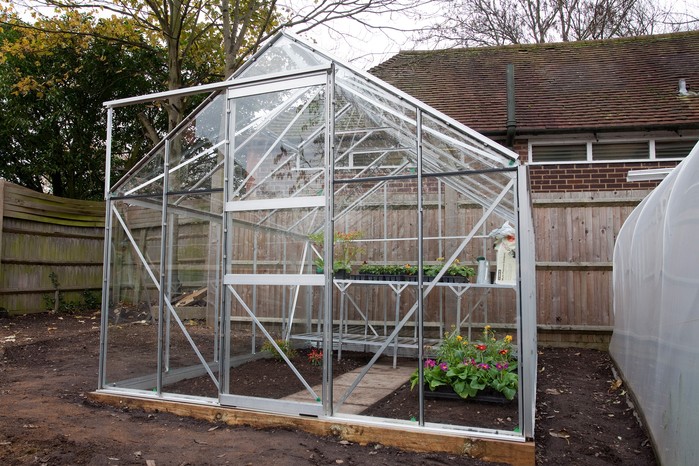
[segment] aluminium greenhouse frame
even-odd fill
[[[105,192],[107,204],[98,392],[186,402],[362,422],[369,419],[342,413],[343,404],[383,354],[390,351],[395,368],[399,350],[415,351],[417,372],[422,380],[426,347],[434,343],[426,334],[426,310],[437,289],[455,293],[457,327],[467,322],[470,340],[473,309],[462,320],[461,307],[467,292],[484,292],[475,306],[482,306],[491,291],[513,291],[512,329],[516,332],[519,363],[518,430],[510,432],[466,426],[443,425],[426,420],[424,384],[418,384],[419,410],[415,426],[430,432],[458,433],[501,440],[523,441],[533,439],[536,384],[536,311],[532,215],[526,166],[520,164],[516,154],[376,78],[330,57],[289,33],[279,33],[229,81],[107,102],[108,117]],[[348,292],[368,283],[334,275],[331,266],[314,275],[310,261],[315,255],[326,264],[335,263],[335,235],[351,213],[375,212],[383,222],[376,237],[363,239],[363,244],[382,243],[385,260],[388,240],[415,246],[416,268],[421,271],[427,263],[426,245],[439,243],[439,252],[447,252],[443,264],[452,265],[475,241],[486,252],[487,227],[496,217],[511,222],[517,235],[516,276],[513,284],[441,284],[446,266],[430,281],[420,272],[413,283],[377,281],[369,285],[384,288],[395,304],[395,318],[389,326],[384,307],[383,334],[372,327],[369,310]],[[157,324],[154,373],[138,368],[139,376],[115,382],[110,379],[113,310],[123,276],[117,245],[131,250],[129,266],[146,282],[157,290],[158,307],[152,311]],[[211,95],[123,178],[112,186],[110,174],[113,115],[118,108],[207,92]],[[212,347],[207,352],[189,331],[174,302],[177,270],[186,268],[177,257],[179,218],[196,219],[208,223],[207,288],[213,313]],[[232,394],[231,374],[245,355],[233,354],[231,343],[240,320],[252,331],[251,357],[258,357],[257,334],[280,355],[314,400],[304,403]],[[321,394],[306,382],[274,337],[271,321],[285,338],[313,342],[327,354],[340,353],[351,343],[344,340],[350,309],[365,320],[363,339],[357,340],[375,354],[345,392],[334,394],[332,358],[323,358]],[[442,229],[442,205],[446,196],[458,197],[457,205],[478,205],[481,210],[466,231],[451,236]],[[212,107],[220,125],[206,147],[185,154],[182,146],[195,122]],[[218,399],[192,393],[176,394],[164,388],[195,375],[208,376],[218,390]],[[415,226],[391,238],[388,211],[400,201],[415,211]],[[150,255],[147,239],[138,240],[134,218],[151,211],[150,224],[159,216],[158,245]],[[196,355],[192,366],[172,368],[170,350],[175,335],[182,336]],[[258,253],[271,238],[284,238],[279,265],[260,257]],[[264,290],[279,287],[280,314],[264,317]],[[437,204],[439,231],[427,235],[424,215]],[[308,232],[323,234],[322,252],[308,240]],[[372,423],[406,427],[406,422],[373,417]],[[440,297],[438,324],[440,339],[444,329],[443,308]],[[257,155],[239,159],[241,153],[254,145]],[[414,302],[401,302],[402,293],[414,292]],[[296,163],[291,183],[281,176]],[[254,232],[253,244],[243,239],[247,230]],[[370,146],[378,141],[392,142],[385,147]],[[455,247],[443,249],[444,241],[452,241]],[[295,52],[276,56],[285,47]],[[305,317],[294,314],[305,306]],[[312,290],[322,290],[316,302]],[[410,325],[412,339],[404,335]],[[360,165],[367,153],[371,160]],[[281,61],[285,69],[273,69]],[[241,313],[233,318],[233,307]]]

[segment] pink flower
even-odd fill
[[[448,369],[448,364],[445,362],[443,362],[439,364],[439,366],[441,370],[446,372]]]
[[[431,359],[427,359],[424,364],[425,367],[427,368],[431,368],[435,367],[436,363],[435,361]]]

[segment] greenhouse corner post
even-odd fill
[[[325,282],[324,286],[323,341],[323,349],[325,356],[323,360],[323,372],[321,397],[324,415],[332,416],[333,410],[332,362],[333,340],[333,281],[332,277],[334,248],[333,244],[334,232],[334,175],[335,141],[334,128],[335,106],[335,68],[333,63],[327,72],[325,114],[325,165],[326,173],[324,183],[326,210],[325,220],[324,249],[324,270]]]
[[[423,205],[422,152],[422,112],[420,108],[416,108],[416,121],[417,179],[418,186],[417,190],[418,216],[417,220],[418,228],[418,290],[421,290],[417,293],[418,305],[418,390],[419,413],[418,420],[420,426],[424,426],[424,366],[423,362],[424,354],[424,322],[423,265]]]
[[[230,293],[226,286],[222,286],[220,290],[222,304],[219,335],[223,342],[219,346],[220,355],[219,360],[219,394],[230,394],[230,382],[231,320],[231,307]],[[235,164],[231,159],[234,155],[232,148],[235,142],[235,112],[232,108],[235,104],[233,99],[226,98],[225,138],[226,142],[224,151],[223,184],[223,206],[228,201],[230,194],[230,183],[233,179]],[[232,258],[232,246],[230,214],[224,207],[222,215],[221,264],[217,265],[222,268],[222,276],[226,275],[232,268],[229,264],[229,258]]]
[[[105,229],[103,255],[103,273],[101,315],[100,350],[98,377],[98,389],[103,389],[106,382],[106,349],[108,320],[111,249],[111,200],[110,191],[112,126],[114,109],[110,106],[107,110],[107,127],[106,144],[104,193],[105,203]]]
[[[161,223],[161,238],[159,288],[158,327],[156,388],[157,396],[162,396],[163,371],[163,344],[164,334],[165,300],[166,266],[168,222],[167,195],[169,188],[169,169],[170,145],[170,139],[165,140],[163,180],[162,208]]]
[[[521,335],[527,334],[529,338],[522,338],[521,346],[522,358],[527,364],[526,368],[521,367],[523,379],[521,386],[523,392],[521,408],[523,425],[522,432],[525,438],[533,438],[535,434],[534,430],[535,418],[537,363],[536,316],[536,278],[533,217],[529,187],[528,167],[521,164],[518,168],[518,189],[516,198],[518,215],[518,244],[526,244],[531,246],[524,248],[518,248],[517,252],[519,256],[519,275],[520,327]]]

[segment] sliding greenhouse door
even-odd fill
[[[326,117],[325,88],[327,73],[323,73],[228,91],[230,145],[227,158],[224,221],[224,316],[223,323],[221,404],[284,413],[320,415],[321,409],[323,366],[309,364],[306,352],[312,347],[322,348],[322,338],[298,340],[295,335],[322,335],[325,275],[316,273],[315,260],[320,250],[309,239],[325,228],[327,202],[325,185]]]

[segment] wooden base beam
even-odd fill
[[[449,433],[422,432],[416,429],[403,429],[399,426],[382,426],[338,419],[321,419],[260,412],[228,407],[212,406],[118,395],[96,392],[92,392],[88,396],[91,400],[120,408],[127,406],[132,409],[140,409],[147,412],[165,412],[180,416],[185,416],[210,422],[218,422],[230,425],[244,425],[256,428],[279,428],[296,429],[320,436],[330,436],[364,445],[375,443],[415,452],[439,452],[466,456],[484,461],[504,463],[517,466],[533,466],[535,462],[535,442],[520,442],[477,438]]]

